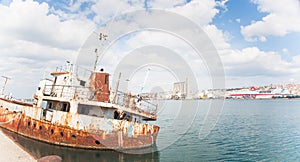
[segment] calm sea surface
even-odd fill
[[[55,146],[38,142],[13,134],[15,140],[35,156],[39,157],[54,154],[60,155],[66,161],[166,161],[300,161],[300,100],[229,100],[225,101],[223,110],[216,125],[204,139],[199,139],[199,132],[203,125],[204,120],[211,117],[206,115],[209,111],[209,107],[212,101],[206,100],[204,101],[161,101],[157,124],[161,127],[157,142],[157,152],[145,154],[126,154],[113,151],[91,151],[67,148]]]

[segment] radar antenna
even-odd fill
[[[95,71],[97,66],[99,56],[97,47],[94,52],[95,52],[96,56],[96,60],[95,61],[93,70]],[[101,33],[99,35],[99,39],[100,41],[105,40],[107,40],[108,35]]]

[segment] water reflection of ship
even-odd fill
[[[119,152],[111,150],[92,150],[80,149],[65,147],[54,145],[49,144],[28,138],[10,131],[3,129],[1,129],[3,133],[11,138],[20,145],[28,152],[32,155],[38,158],[49,155],[56,155],[61,156],[64,162],[74,162],[79,161],[77,162],[88,161],[135,161],[144,162],[142,161],[149,162],[147,161],[155,162],[159,161],[159,152],[155,151],[156,147],[142,149],[134,150],[130,153],[134,153],[134,154]],[[126,150],[129,151],[131,150]]]

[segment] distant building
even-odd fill
[[[187,87],[186,82],[176,82],[175,84],[174,82],[173,89],[173,94],[172,98],[175,99],[185,99],[187,92]]]

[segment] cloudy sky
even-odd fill
[[[106,1],[102,0],[67,0],[63,1],[41,0],[0,0],[0,75],[11,77],[6,88],[6,93],[11,92],[18,98],[30,98],[36,90],[36,86],[43,75],[52,71],[57,66],[62,65],[68,60],[75,63],[82,47],[91,34],[100,26],[120,14],[131,11],[138,10],[150,11],[152,8],[165,10],[179,14],[189,19],[198,25],[210,38],[217,50],[224,67],[227,87],[237,87],[253,85],[261,85],[283,83],[300,83],[300,46],[298,45],[300,38],[300,0],[275,1],[269,0],[163,0],[131,0],[127,1],[117,0]],[[134,50],[134,48],[148,44],[149,32],[142,31],[119,40],[108,52],[114,52],[123,53],[122,57],[126,57],[126,52]],[[151,36],[151,41],[161,44],[165,43],[168,48],[173,49],[178,48],[178,44],[165,34],[154,32]],[[191,65],[198,80],[209,73],[200,65],[202,60],[193,59]],[[117,58],[103,56],[108,60],[99,66],[107,66],[108,71],[113,73],[113,68],[108,66],[117,65],[121,58],[118,54]],[[153,68],[149,75],[140,77],[150,79],[151,73],[159,75],[160,68]],[[150,82],[140,78],[140,84],[145,84]],[[184,44],[176,52],[182,51],[186,49]],[[199,83],[204,86],[200,89],[205,89],[205,83]],[[166,85],[163,81],[156,81]],[[2,77],[1,84],[5,81]]]

